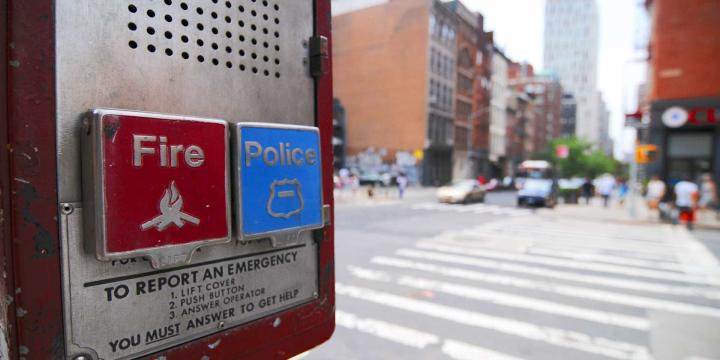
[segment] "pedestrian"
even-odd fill
[[[398,190],[399,198],[402,199],[404,195],[405,190],[407,186],[408,180],[404,173],[401,173],[397,176],[396,181],[398,186]]]
[[[680,223],[686,223],[688,229],[692,229],[695,221],[695,212],[699,195],[699,189],[696,184],[685,179],[676,184],[674,188],[675,196],[675,203],[678,213],[678,219]]]
[[[624,205],[626,197],[627,194],[629,189],[628,182],[623,178],[619,178],[618,195],[619,199],[619,203],[622,207]]]
[[[591,197],[593,196],[594,188],[594,184],[593,186],[592,182],[589,177],[586,177],[585,180],[581,186],[581,195],[585,200],[586,205],[588,205]]]
[[[699,207],[704,210],[713,210],[716,212],[716,216],[720,216],[720,205],[718,202],[717,191],[717,187],[710,174],[705,174],[702,178],[700,188],[700,194]]]
[[[360,188],[360,183],[359,178],[355,173],[351,174],[349,179],[350,183],[350,187],[352,191],[352,194],[353,198],[356,197],[358,189]]]
[[[507,175],[503,178],[502,185],[504,189],[508,189],[511,187],[513,180],[511,176]]]
[[[666,192],[666,187],[664,182],[655,174],[648,183],[647,187],[646,198],[646,203],[649,210],[652,211],[658,210],[660,207],[660,203]]]
[[[607,174],[599,179],[598,187],[598,191],[603,199],[603,207],[607,208],[609,205],[609,201],[613,190],[616,184],[614,177],[609,174]]]

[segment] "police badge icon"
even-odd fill
[[[302,196],[301,187],[300,183],[298,179],[285,179],[281,180],[272,181],[270,188],[270,194],[267,205],[267,211],[270,216],[278,218],[285,218],[285,219],[298,214],[303,210],[304,204]]]

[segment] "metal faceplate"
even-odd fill
[[[63,210],[61,215],[66,346],[68,359],[81,354],[93,358],[128,358],[151,353],[247,322],[312,300],[317,292],[317,248],[309,232],[281,238],[276,243],[263,239],[247,243],[234,242],[204,248],[195,253],[189,265],[169,269],[153,270],[148,262],[139,258],[101,262],[83,246],[93,240],[82,234],[81,140],[83,115],[91,108],[116,108],[227,120],[231,122],[264,122],[314,126],[314,81],[308,76],[306,40],[313,34],[313,2],[290,0],[135,0],[129,1],[57,0],[55,4],[58,148],[58,196]]]

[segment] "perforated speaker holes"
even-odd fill
[[[201,0],[134,0],[127,8],[129,19],[126,26],[129,36],[127,46],[134,51],[146,51],[155,56],[161,56],[166,59],[199,63],[210,67],[215,71],[247,71],[253,75],[280,78],[280,16],[281,6],[270,0],[235,0],[231,1],[213,0],[209,1]],[[204,46],[207,42],[212,46]]]

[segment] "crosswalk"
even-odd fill
[[[479,203],[466,205],[458,204],[450,204],[434,202],[423,202],[410,205],[408,205],[410,209],[417,210],[432,211],[445,212],[464,213],[483,214],[502,215],[512,217],[529,215],[533,213],[533,211],[529,209],[495,205],[491,204]]]
[[[609,224],[531,217],[523,217],[494,222],[463,230],[448,232],[373,256],[365,261],[343,265],[337,271],[346,274],[336,285],[338,308],[336,319],[338,329],[397,345],[403,358],[493,359],[653,359],[649,336],[657,325],[651,314],[656,311],[720,320],[720,266],[712,255],[684,229],[632,225]],[[384,358],[376,354],[356,358]],[[709,354],[689,354],[699,359]],[[430,209],[425,204],[419,210]],[[368,348],[356,351],[373,351]]]

